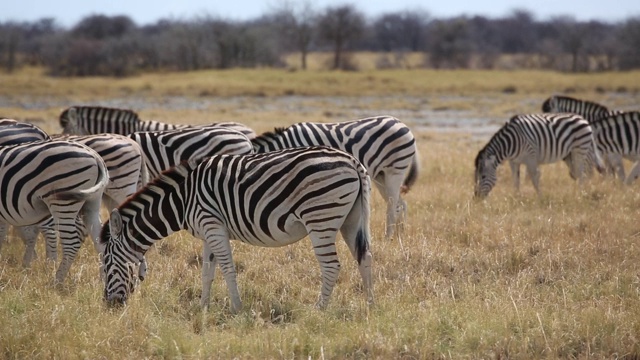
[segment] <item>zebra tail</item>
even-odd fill
[[[98,162],[99,176],[98,180],[95,185],[87,189],[79,190],[72,190],[55,193],[55,197],[58,199],[63,200],[75,200],[79,201],[86,200],[95,196],[98,194],[101,196],[102,192],[106,187],[109,181],[108,171],[105,164],[102,159],[103,158],[97,157],[101,160]]]
[[[358,197],[361,205],[361,212],[359,229],[356,238],[356,242],[355,246],[356,250],[358,264],[360,264],[362,260],[370,249],[370,199],[371,185],[370,178],[365,169],[360,164],[359,166],[363,168],[360,172],[361,180],[360,193]]]
[[[409,171],[406,176],[403,184],[401,188],[401,193],[403,194],[408,192],[413,185],[417,180],[419,172],[419,164],[418,153],[416,152],[413,157],[412,162],[409,168]]]

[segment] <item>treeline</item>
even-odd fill
[[[517,10],[502,18],[473,17],[433,18],[425,11],[388,12],[370,20],[353,4],[316,9],[308,3],[286,4],[254,20],[236,21],[208,16],[184,20],[163,19],[152,24],[139,26],[127,16],[90,15],[69,29],[60,26],[55,19],[48,18],[33,22],[0,22],[0,68],[10,72],[24,65],[45,66],[53,76],[87,76],[92,75],[127,76],[140,71],[218,69],[237,67],[284,67],[283,56],[292,53],[301,54],[296,68],[307,69],[307,55],[312,52],[331,52],[331,61],[325,64],[327,69],[359,70],[350,55],[356,51],[372,51],[380,54],[376,63],[377,68],[407,67],[406,54],[418,52],[424,54],[423,66],[429,68],[535,68],[577,72],[640,69],[640,18],[632,18],[616,23],[594,21],[584,22],[568,17],[557,17],[542,21],[536,20],[530,12]]]

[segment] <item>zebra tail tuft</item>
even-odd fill
[[[408,192],[413,185],[417,180],[419,172],[419,164],[418,153],[416,152],[413,158],[404,182],[401,188],[401,193],[404,194]]]
[[[361,185],[359,197],[361,204],[361,211],[360,224],[356,239],[356,243],[355,245],[358,264],[360,264],[362,260],[370,249],[371,236],[370,233],[370,195],[371,187],[370,178],[365,170],[361,175]]]

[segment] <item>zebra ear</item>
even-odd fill
[[[123,224],[121,215],[118,210],[119,209],[113,209],[110,215],[109,222],[110,231],[112,238],[119,238],[122,232]]]

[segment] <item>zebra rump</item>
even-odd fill
[[[76,223],[76,218],[79,214],[84,224],[89,230],[99,253],[96,241],[100,230],[100,197],[109,180],[106,165],[97,153],[84,145],[67,141],[50,140],[0,147],[0,193],[4,194],[0,201],[0,242],[4,240],[6,225],[23,226],[36,224],[51,216],[58,226],[63,250],[63,258],[56,274],[56,281],[60,282],[64,280],[81,244],[80,233]]]

